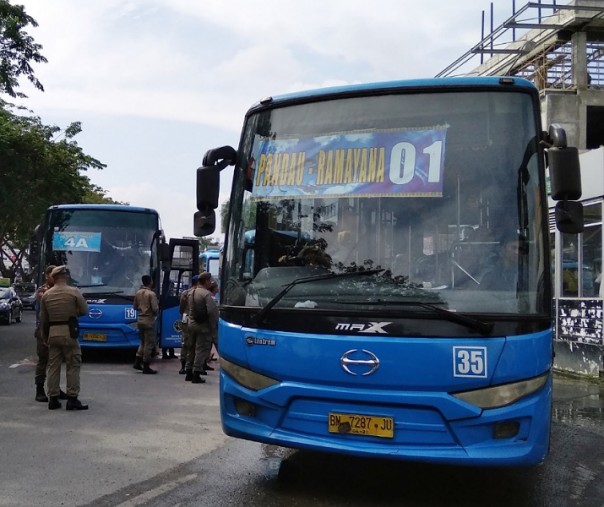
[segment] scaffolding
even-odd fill
[[[468,75],[505,75],[523,77],[535,83],[538,89],[570,89],[578,87],[604,88],[604,2],[600,0],[576,0],[564,5],[558,4],[554,3],[530,2],[515,12],[500,26],[493,28],[493,6],[491,2],[491,32],[484,36],[484,10],[482,24],[482,40],[463,55],[440,72],[437,77]],[[579,60],[586,71],[582,76],[574,72]],[[584,43],[580,45],[574,43],[578,33],[585,37]],[[577,48],[583,48],[584,54],[577,54]]]

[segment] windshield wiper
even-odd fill
[[[88,298],[97,298],[105,296],[116,296],[120,298],[130,302],[133,300],[133,296],[123,295],[123,291],[110,291],[108,292],[83,292],[82,295]]]
[[[448,320],[478,331],[484,336],[488,335],[492,332],[494,325],[492,322],[485,322],[478,319],[454,312],[440,307],[435,304],[415,301],[388,301],[380,299],[373,301],[367,301],[357,302],[360,304],[375,304],[389,306],[415,306],[427,309],[433,312],[443,316]],[[347,302],[351,303],[355,302]]]
[[[255,315],[254,320],[257,325],[261,324],[265,317],[276,304],[294,287],[301,284],[318,281],[338,278],[349,277],[378,274],[384,271],[384,269],[372,269],[368,270],[342,273],[326,273],[326,274],[297,278],[288,284],[276,295]]]

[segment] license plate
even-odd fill
[[[107,340],[107,335],[105,334],[83,333],[83,340],[88,341],[106,342]]]
[[[385,438],[393,438],[394,434],[394,420],[392,417],[372,416],[353,414],[329,413],[328,420],[328,431],[331,433],[361,435],[373,436]]]

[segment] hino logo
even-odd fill
[[[362,333],[388,334],[386,330],[382,329],[393,322],[370,322],[368,323],[357,323],[353,324],[349,323],[340,323],[336,324],[336,331],[348,331]]]
[[[97,308],[91,308],[89,311],[88,316],[93,319],[97,319],[101,317],[103,314],[101,310]]]
[[[353,376],[366,376],[375,372],[380,367],[380,362],[377,356],[371,351],[364,349],[352,349],[345,352],[340,359],[340,364],[344,371]]]

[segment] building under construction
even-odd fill
[[[493,3],[490,14],[490,29],[485,33],[485,15],[483,11],[482,40],[437,75],[437,77],[464,75],[503,75],[523,77],[533,82],[540,92],[543,125],[559,124],[566,129],[569,144],[580,149],[585,229],[581,234],[563,234],[556,230],[552,219],[550,225],[555,284],[555,364],[557,368],[604,377],[604,328],[602,268],[602,217],[604,197],[604,0],[577,0],[563,4],[554,2],[529,2],[517,11],[514,2],[511,16],[496,28],[493,23]]]

